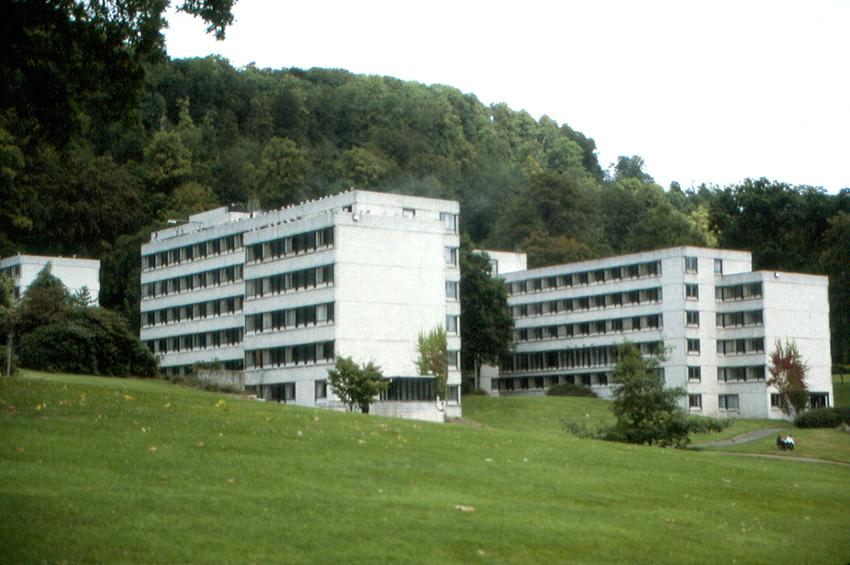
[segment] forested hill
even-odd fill
[[[0,185],[3,196],[0,221],[0,256],[21,252],[95,256],[104,259],[102,300],[135,320],[138,300],[138,246],[160,222],[222,204],[255,202],[266,209],[355,187],[460,200],[463,231],[479,246],[527,250],[532,266],[679,244],[716,245],[753,250],[756,267],[830,274],[835,358],[847,362],[850,339],[850,190],[832,196],[818,189],[762,180],[744,181],[736,187],[662,188],[647,174],[639,157],[622,157],[613,167],[597,162],[594,140],[546,117],[539,120],[501,104],[489,106],[453,88],[325,69],[297,70],[235,69],[221,58],[171,60],[148,68],[135,112],[117,122],[106,97],[93,93],[74,104],[70,132],[59,136],[32,117],[7,106],[0,116]]]

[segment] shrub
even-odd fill
[[[807,411],[797,416],[795,421],[795,425],[800,428],[833,428],[845,424],[850,425],[850,407],[831,407],[829,408],[820,408]]]
[[[599,396],[588,386],[565,383],[564,384],[554,385],[547,390],[546,395],[551,396],[595,397]]]
[[[722,431],[731,425],[732,421],[729,419],[719,419],[701,416],[688,416],[686,421],[689,433],[699,433],[718,432]]]
[[[41,370],[99,375],[152,377],[158,374],[157,361],[153,355],[129,329],[123,319],[116,313],[100,308],[89,308],[77,314],[70,320],[64,320],[38,327],[21,337],[19,357],[22,366]]]
[[[88,328],[76,323],[57,322],[35,328],[35,329],[21,337],[19,352],[21,366],[39,370],[77,373],[98,374],[97,351],[94,335]]]

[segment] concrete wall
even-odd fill
[[[244,390],[244,375],[243,371],[237,371],[215,370],[204,369],[196,371],[195,376],[199,382],[221,387],[227,387],[239,390]]]
[[[404,402],[385,401],[373,403],[370,407],[370,414],[393,417],[420,420],[439,423],[444,421],[445,416],[445,412],[439,409],[435,402]]]

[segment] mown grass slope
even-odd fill
[[[850,521],[850,475],[845,468],[577,440],[559,432],[538,434],[487,427],[436,425],[267,404],[155,382],[28,373],[22,378],[0,381],[0,561],[315,562],[577,561],[682,562],[846,562],[850,557],[846,536]]]

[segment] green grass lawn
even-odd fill
[[[833,375],[834,401],[834,405],[838,407],[845,406],[850,406],[850,375],[843,375],[843,377],[838,375]]]
[[[775,435],[748,443],[725,447],[719,449],[726,451],[778,455],[788,457],[809,457],[841,462],[850,464],[850,434],[839,429],[799,429],[789,425],[783,432],[784,434],[791,433],[795,440],[795,451],[782,451],[775,446]]]
[[[847,562],[850,556],[846,533],[850,527],[850,472],[838,466],[723,456],[717,453],[663,449],[575,439],[552,424],[550,432],[536,433],[532,414],[516,414],[528,427],[518,430],[497,427],[440,425],[284,406],[183,388],[161,382],[25,373],[23,377],[0,382],[0,562],[68,561],[179,562],[472,562],[749,562],[754,563]],[[794,477],[789,487],[781,478]]]
[[[610,401],[594,398],[546,396],[522,397],[493,397],[478,395],[465,397],[463,401],[464,420],[475,422],[498,429],[522,431],[535,434],[546,433],[563,433],[562,421],[586,422],[593,426],[613,424],[614,418],[610,411]],[[783,427],[787,423],[774,420],[753,420],[737,419],[731,421],[730,425],[720,432],[693,434],[690,439],[695,444],[725,439],[751,431],[761,429]]]

